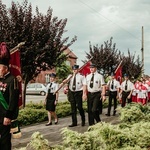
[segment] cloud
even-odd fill
[[[79,64],[82,64],[81,60],[84,60],[86,55],[85,52],[89,52],[89,40],[94,45],[96,44],[101,45],[106,41],[113,37],[113,43],[116,43],[116,48],[125,53],[127,53],[128,49],[134,54],[141,56],[141,45],[142,33],[141,29],[144,25],[144,49],[145,73],[150,74],[149,63],[150,65],[150,51],[149,53],[150,45],[150,21],[149,23],[150,17],[150,10],[149,12],[150,4],[150,0],[124,0],[126,1],[118,0],[99,0],[101,1],[88,0],[84,1],[84,0],[41,0],[36,1],[34,0],[28,0],[31,2],[34,12],[37,5],[40,12],[45,13],[50,6],[53,10],[53,16],[57,16],[60,20],[61,19],[67,18],[68,20],[66,28],[68,31],[64,36],[69,36],[71,39],[75,34],[78,38],[77,41],[69,48],[77,55]],[[10,0],[3,0],[6,4],[10,4]],[[22,0],[14,0],[21,3],[22,3]]]

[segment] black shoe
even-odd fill
[[[56,120],[55,125],[58,124],[58,120],[57,122]]]
[[[105,114],[106,116],[110,116],[110,114]]]
[[[73,124],[69,125],[69,127],[73,127],[78,125],[76,124]]]
[[[117,115],[115,114],[114,112],[113,116]]]
[[[58,117],[56,121],[55,120],[55,125],[58,124]]]
[[[52,122],[48,123],[44,126],[46,126],[52,125]]]
[[[80,125],[85,126],[85,121],[82,121],[82,124]]]

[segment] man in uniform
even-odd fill
[[[87,99],[88,115],[88,121],[90,126],[95,124],[95,119],[97,123],[101,121],[100,117],[99,113],[100,115],[100,108],[99,104],[101,99],[102,101],[101,97],[101,95],[104,100],[105,98],[105,84],[103,76],[97,72],[97,68],[95,64],[91,64],[90,67],[90,72],[91,72],[90,74],[86,76],[86,82],[83,89],[84,89],[83,92],[83,99]]]
[[[9,57],[5,58],[0,57],[0,150],[11,150],[11,137],[10,128],[11,122],[12,120],[17,118],[18,112],[18,106],[19,94],[18,83],[16,78],[10,74],[9,69]]]
[[[124,82],[121,83],[121,88],[120,93],[122,101],[121,106],[121,107],[125,107],[126,103],[126,99],[128,103],[131,103],[132,102],[132,98],[131,98],[133,90],[134,90],[134,85],[129,79],[129,78],[128,74],[124,74],[124,80],[125,78]]]
[[[107,88],[109,89],[109,98],[108,111],[106,115],[109,116],[110,116],[111,112],[112,100],[114,100],[114,109],[113,114],[115,117],[117,105],[117,99],[119,96],[119,91],[120,85],[119,80],[118,82],[115,78],[115,74],[113,73],[111,73],[111,80],[109,80],[107,84]]]
[[[64,83],[69,82],[69,88],[68,95],[69,93],[68,99],[71,105],[72,119],[72,124],[69,125],[69,127],[72,127],[77,126],[77,110],[78,108],[81,118],[81,126],[85,126],[85,113],[83,107],[82,97],[83,91],[83,85],[85,81],[85,77],[81,75],[78,71],[79,71],[79,65],[75,65],[73,66],[72,67],[73,75],[69,75],[67,79],[62,82]]]

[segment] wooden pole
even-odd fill
[[[64,80],[60,85],[60,86],[56,91],[54,94],[56,94],[65,84],[69,82],[73,75],[74,74],[70,75],[70,76],[67,80],[66,78],[64,83]],[[80,71],[87,63],[91,61],[93,57],[92,57],[84,64],[82,64],[84,65],[80,67],[77,73],[80,72]]]
[[[115,71],[115,73],[116,73],[118,69],[122,64],[123,60],[122,59]]]
[[[11,54],[15,52],[17,50],[23,45],[26,43],[24,42],[19,43],[17,46],[16,46],[10,50],[10,52]]]
[[[144,77],[144,29],[142,25],[142,46],[141,50],[142,56],[142,77]]]

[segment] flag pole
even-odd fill
[[[60,86],[55,92],[54,94],[55,94],[68,82],[69,82],[73,75],[71,75],[67,80],[65,79],[67,81],[63,81]],[[77,73],[80,72],[80,71],[88,62],[92,60],[93,57],[91,57],[87,62],[80,67]]]
[[[86,64],[92,60],[93,59],[93,55],[89,60],[80,67],[79,71],[86,66]]]
[[[144,27],[142,25],[142,46],[141,50],[142,56],[142,77],[144,77]]]
[[[10,52],[11,54],[15,52],[17,50],[23,45],[26,43],[24,42],[19,43],[17,46],[16,46],[10,50]]]
[[[123,60],[122,59],[115,71],[115,73],[116,73],[118,69],[122,64]]]

